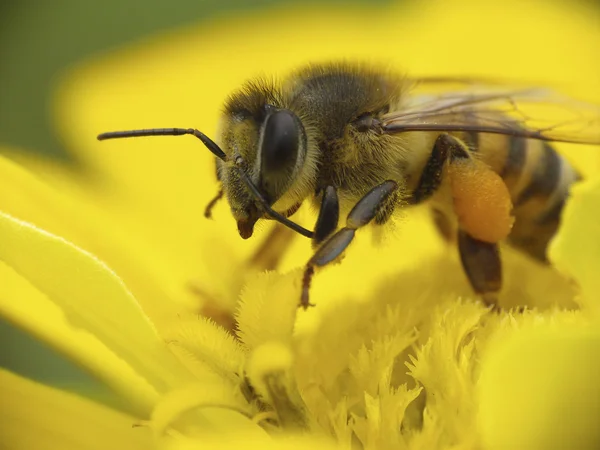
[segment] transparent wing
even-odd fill
[[[412,131],[464,131],[501,134],[542,140],[600,145],[600,106],[573,99],[548,89],[523,87],[508,87],[500,81],[479,81],[475,79],[429,78],[415,81],[415,94],[401,110],[385,114],[376,125],[380,131],[391,134]],[[424,90],[428,92],[418,93]]]

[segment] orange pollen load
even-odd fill
[[[481,162],[472,160],[456,161],[448,167],[454,203],[454,209],[461,228],[474,238],[489,243],[496,243],[506,238],[509,234],[514,222],[514,218],[511,213],[513,207],[508,189],[500,176]]]

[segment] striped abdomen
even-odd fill
[[[508,239],[509,243],[539,260],[546,261],[546,252],[548,243],[558,230],[561,214],[571,185],[581,177],[565,159],[558,154],[548,142],[501,135],[468,134],[464,139],[475,154],[479,154],[482,160],[487,163],[503,178],[510,192],[514,206],[515,223]]]

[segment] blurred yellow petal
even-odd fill
[[[0,261],[0,279],[2,286],[0,293],[0,314],[4,320],[11,322],[52,347],[84,368],[125,398],[130,411],[147,416],[158,396],[156,389],[144,378],[90,332],[72,324],[68,316],[25,279],[4,263]]]
[[[550,247],[550,258],[561,271],[573,277],[581,288],[583,296],[578,301],[585,310],[590,311],[600,318],[600,280],[599,276],[600,254],[600,203],[600,178],[592,181],[582,183],[574,187],[572,196],[564,211],[561,229]]]
[[[293,350],[282,342],[273,341],[264,343],[254,349],[250,356],[246,370],[249,381],[258,394],[275,409],[279,425],[288,431],[305,431],[310,425],[304,408],[304,404],[299,394],[295,383],[290,373],[294,360]]]
[[[1,400],[0,417],[0,448],[14,450],[100,450],[126,448],[132,450],[154,448],[151,434],[147,429],[131,427],[136,423],[137,419],[74,395],[36,383],[0,369],[0,396]]]
[[[140,241],[135,233],[126,233],[118,222],[110,218],[102,209],[102,205],[96,199],[78,195],[76,191],[62,191],[58,188],[49,186],[24,168],[5,158],[0,157],[0,210],[64,238],[99,257],[117,271],[140,301],[145,311],[158,326],[173,319],[175,312],[165,288],[170,284],[167,272],[162,271],[164,263],[161,263],[163,256],[153,251],[149,245]],[[52,166],[46,166],[45,171],[54,170]]]
[[[171,328],[178,320],[175,313],[192,311],[206,313],[210,316],[222,314],[225,322],[233,316],[239,293],[246,277],[254,275],[256,271],[268,268],[268,261],[254,260],[261,248],[271,235],[262,236],[259,230],[257,238],[248,243],[241,240],[233,226],[227,240],[223,238],[223,226],[215,220],[209,220],[203,217],[189,229],[181,230],[177,222],[187,213],[184,209],[177,211],[177,217],[169,218],[155,204],[151,211],[153,217],[144,219],[145,224],[140,224],[137,208],[149,199],[131,199],[131,192],[101,182],[96,185],[93,173],[91,182],[68,173],[52,165],[27,164],[42,170],[36,176],[9,160],[0,157],[0,185],[6,185],[0,192],[0,209],[60,236],[93,253],[116,270],[159,330]],[[145,239],[144,231],[161,222],[170,236]],[[189,239],[184,249],[167,250],[180,236]],[[126,225],[130,219],[136,220],[136,230],[128,229]],[[220,258],[206,257],[218,252]],[[49,178],[47,185],[38,176]],[[175,202],[183,198],[179,194]],[[259,229],[271,228],[263,225]]]
[[[255,428],[260,431],[258,426],[248,419],[252,414],[252,409],[234,386],[215,378],[202,380],[202,383],[196,383],[173,391],[163,397],[151,415],[151,423],[154,433],[159,438],[172,429],[190,436],[201,434],[231,431],[237,425],[243,424],[244,428]],[[224,420],[216,420],[220,413]]]
[[[504,340],[498,342],[495,348],[490,348],[488,356],[483,362],[479,388],[480,406],[480,426],[485,448],[490,450],[511,449],[545,450],[550,449],[596,449],[600,447],[600,428],[598,422],[600,415],[600,385],[597,380],[600,369],[600,332],[597,325],[584,327],[564,326],[560,328],[549,326],[525,329]]]
[[[165,447],[166,450],[197,450],[201,448],[204,450],[238,450],[242,449],[247,450],[340,450],[347,447],[339,446],[330,440],[308,436],[291,436],[287,435],[283,436],[272,437],[243,433],[217,436],[207,436],[197,440],[191,439],[173,441],[169,446]]]
[[[137,403],[137,411],[146,411],[156,399],[157,392],[162,392],[191,376],[167,350],[153,328],[119,278],[96,258],[64,240],[0,212],[0,259],[3,263],[2,315],[12,322],[41,337],[107,382],[121,393]],[[115,355],[111,358],[105,358],[108,352]]]

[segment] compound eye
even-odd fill
[[[285,110],[282,110],[271,113],[267,118],[263,134],[261,154],[262,171],[271,174],[281,170],[290,169],[294,166],[297,157],[299,145],[299,124],[292,112]]]

